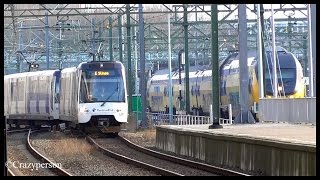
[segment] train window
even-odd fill
[[[231,71],[230,75],[231,74],[233,74],[238,72],[239,68],[232,68]]]
[[[248,88],[249,92],[249,94],[252,94],[252,89],[251,91],[252,85],[252,78],[249,78]]]
[[[287,68],[287,69],[282,68],[279,72],[279,69],[277,69],[277,74],[278,80],[281,80],[281,76],[282,78],[283,79],[294,79],[296,75],[296,69],[291,68]],[[271,80],[273,76],[272,75],[272,69],[270,69],[270,74],[269,71],[266,71],[265,74],[265,78],[269,80],[270,78]]]
[[[30,81],[29,90],[29,99],[32,100],[33,100],[35,92],[35,87],[34,86],[35,82],[33,79],[32,81],[30,76],[29,78],[29,83]]]
[[[196,95],[198,95],[199,97],[200,93],[200,86],[196,86]]]
[[[155,94],[156,93],[160,93],[160,87],[159,86],[155,86],[154,89]]]
[[[63,75],[64,74],[62,74],[60,82],[61,86],[60,84],[61,90],[64,90],[65,86],[64,88],[65,80],[65,79]],[[64,94],[66,93],[62,93],[60,97],[60,99],[63,103],[64,99]]]
[[[24,99],[24,91],[25,93],[24,86],[24,81],[18,81],[18,85],[17,90],[18,91],[17,94],[17,100],[19,101],[23,101]]]
[[[221,82],[221,93],[222,97],[224,95],[226,95],[226,81],[224,80],[222,81]]]
[[[152,100],[153,104],[161,104],[163,100],[163,97],[161,96],[152,96]]]
[[[13,90],[14,92],[14,82],[10,82],[10,98],[12,102],[14,100],[13,96],[14,94]]]
[[[229,94],[230,102],[232,105],[239,104],[239,93],[231,93]]]
[[[56,93],[55,102],[56,103],[60,103],[60,93]]]
[[[87,101],[89,92],[88,91],[86,84],[82,75],[81,86],[83,88],[80,88],[80,102],[82,103]]]
[[[17,93],[14,92],[16,88],[16,82],[11,82],[11,101],[15,101],[16,99],[15,98],[15,94]]]
[[[196,85],[192,86],[191,91],[192,96],[196,95],[200,95],[200,86],[194,86]]]
[[[174,88],[172,86],[172,96],[174,96]]]
[[[164,96],[168,96],[168,92],[167,87],[164,87]]]
[[[47,93],[47,85],[46,87],[47,82],[44,78],[43,80],[40,80],[39,83],[40,89],[40,93],[41,95],[39,97],[40,100],[45,100]]]
[[[223,69],[223,76],[225,76],[229,74],[229,70],[227,69]]]
[[[60,77],[61,75],[59,71],[55,76],[55,103],[59,103],[60,101]]]

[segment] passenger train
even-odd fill
[[[8,124],[41,126],[42,125],[52,125],[64,123],[68,126],[85,130],[98,129],[103,132],[117,134],[120,130],[121,123],[127,123],[128,111],[125,71],[123,63],[115,61],[94,61],[81,63],[76,67],[66,68],[62,70],[50,70],[34,72],[28,72],[15,74],[5,75],[4,80],[4,115]]]
[[[303,98],[305,95],[305,86],[303,83],[303,73],[301,64],[293,54],[280,47],[277,47],[277,57],[280,63],[277,63],[278,93],[279,97],[290,98]],[[238,113],[240,109],[239,100],[239,88],[240,84],[239,77],[239,52],[234,52],[219,64],[220,70],[220,100],[221,118],[228,118],[228,105],[232,104],[232,117],[234,118]],[[212,103],[212,72],[211,67],[201,66],[203,67],[190,67],[189,77],[190,91],[190,106],[194,115],[209,115],[210,110],[209,108]],[[152,112],[165,112],[167,107],[169,106],[168,79],[168,69],[158,71],[148,80],[147,87],[147,94],[149,110]],[[249,95],[249,107],[257,122],[258,121],[257,110],[259,100],[258,67],[256,51],[248,51]],[[269,98],[273,96],[272,75],[272,64],[271,51],[266,50],[266,58],[267,56],[265,75],[265,98]],[[173,92],[173,105],[178,111],[179,107],[179,73],[177,69],[172,72]],[[184,90],[185,82],[185,73],[181,71],[181,84],[182,100],[180,105],[184,110],[185,104],[185,94]]]

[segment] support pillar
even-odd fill
[[[240,60],[239,58],[240,79],[239,100],[240,106],[240,110],[239,112],[235,118],[235,123],[255,123],[255,121],[250,111],[248,106],[249,104],[249,98],[248,83],[249,77],[248,66],[247,59],[248,61],[247,54],[248,50],[247,45],[247,27],[246,8],[246,4],[240,4],[238,5],[239,27],[239,52]]]

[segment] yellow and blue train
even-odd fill
[[[279,97],[292,98],[301,98],[305,97],[305,86],[303,82],[303,72],[301,64],[295,56],[291,53],[282,48],[278,47],[277,50],[277,57],[278,61],[277,66],[278,88],[278,93]],[[234,52],[219,64],[220,68],[220,101],[221,117],[228,118],[228,110],[227,105],[232,104],[232,117],[234,118],[238,113],[240,109],[239,100],[239,88],[240,84],[239,77],[239,52]],[[190,67],[189,77],[190,91],[190,107],[192,108],[192,112],[201,115],[209,115],[210,110],[209,108],[212,103],[212,71],[210,67],[201,66],[203,67]],[[156,72],[147,82],[147,95],[149,110],[152,112],[165,112],[169,104],[169,98],[168,69],[164,69]],[[252,108],[259,103],[258,65],[256,51],[248,51],[248,68],[249,78],[248,82],[249,88],[249,105],[251,108],[251,112],[258,121],[258,118],[256,108]],[[181,86],[179,86],[179,70],[174,70],[172,73],[173,91],[173,106],[178,110],[180,104],[184,110],[185,90],[185,73],[181,71]],[[273,96],[272,73],[272,55],[271,51],[266,51],[265,82],[265,98],[269,98]],[[182,95],[182,101],[179,101],[179,87]]]

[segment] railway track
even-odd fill
[[[214,176],[218,175],[229,176],[249,176],[245,174],[213,166],[202,163],[192,161],[168,155],[144,148],[135,144],[120,136],[116,138],[106,138],[102,139],[100,138],[95,139],[91,137],[87,137],[88,141],[93,144],[100,150],[106,154],[113,157],[125,162],[134,164],[139,167],[148,168],[153,171],[157,171],[159,174],[167,176],[169,175],[176,176],[191,176],[195,175],[206,176]],[[149,168],[150,165],[153,168]]]
[[[247,176],[249,175],[217,167],[202,163],[184,159],[170,155],[169,155],[139,146],[120,136],[116,138],[98,138],[96,139],[90,136],[86,136],[86,140],[93,145],[101,152],[112,158],[135,166],[141,168],[148,170],[160,175],[167,176],[172,176],[207,175],[239,176]],[[44,131],[45,130],[41,130],[22,129],[20,130],[16,130],[8,131],[8,134],[20,133],[24,133],[28,132],[25,145],[27,150],[42,163],[47,163],[53,165],[54,163],[52,162],[33,147],[30,139],[30,135]],[[54,173],[55,175],[64,176],[69,176],[73,175],[63,169],[57,166],[54,168],[50,168]],[[20,175],[9,169],[7,174],[10,176]],[[128,151],[127,154],[121,151]],[[113,142],[117,142],[114,145]]]
[[[50,170],[51,170],[57,174],[61,176],[71,176],[73,175],[69,173],[62,168],[57,166],[55,166],[55,164],[46,157],[36,150],[31,144],[30,137],[31,133],[35,132],[40,132],[38,131],[33,131],[33,132],[30,129],[28,134],[27,141],[27,148],[31,154],[32,154],[38,159],[42,162],[44,163],[48,163],[56,167],[54,168],[50,168]]]
[[[28,132],[30,129],[31,128],[25,128],[21,129],[17,129],[11,130],[7,130],[7,134],[11,134],[24,132]]]
[[[214,166],[203,163],[198,162],[185,159],[166,154],[149,149],[138,145],[133,143],[127,139],[121,136],[117,137],[128,146],[138,151],[149,155],[155,157],[169,161],[175,163],[190,167],[199,169],[216,174],[224,176],[250,176],[250,175],[234,171],[227,169]]]
[[[88,176],[155,176],[159,176],[160,174],[153,171],[147,170],[128,163],[125,163],[114,158],[107,156],[86,141],[85,137],[81,134],[73,134],[62,132],[58,132],[54,133],[46,132],[48,133],[43,133],[32,136],[31,142],[34,147],[40,152],[56,162],[59,162],[63,168],[73,175]]]
[[[33,133],[37,133],[45,131],[48,131],[47,127],[46,129],[37,130],[25,129],[13,130],[7,131],[8,135],[11,135],[19,133],[24,133],[28,132],[25,142],[25,146],[27,151],[34,157],[39,161],[42,163],[46,163],[47,166],[48,164],[50,168],[48,168],[49,170],[40,169],[43,171],[50,171],[54,173],[55,174],[53,174],[46,172],[43,174],[50,175],[69,176],[73,176],[62,168],[57,166],[56,165],[56,164],[52,162],[46,157],[37,151],[32,145],[30,139],[31,134]],[[8,176],[17,176],[24,175],[23,173],[19,172],[12,168],[8,167]],[[34,162],[27,162],[30,163],[40,163],[38,162],[32,161]],[[28,157],[25,158],[29,159]]]
[[[136,160],[122,155],[109,150],[103,147],[96,142],[93,137],[87,136],[86,138],[88,142],[92,144],[97,148],[103,153],[113,158],[126,163],[132,164],[138,167],[146,169],[157,173],[164,176],[183,176],[182,174],[176,173],[172,171],[167,170],[159,167],[148,164],[141,161]]]
[[[8,130],[7,131],[7,135],[13,134],[16,133],[20,133],[29,131],[29,130],[28,128],[24,128],[24,129]],[[18,175],[16,171],[15,173],[10,167],[7,167],[7,176],[16,176]]]

